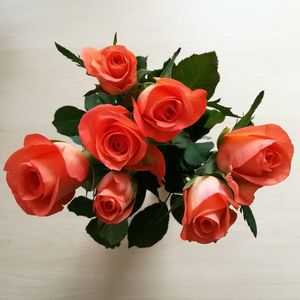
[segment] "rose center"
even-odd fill
[[[103,201],[102,203],[102,207],[103,211],[108,212],[108,213],[113,211],[115,209],[114,204],[112,200],[107,200],[109,201]]]
[[[118,134],[114,134],[116,135],[112,135],[109,140],[110,149],[114,152],[119,154],[123,154],[127,152],[128,148],[128,142],[127,138],[122,135]]]
[[[203,217],[198,220],[198,225],[203,233],[209,233],[213,232],[216,226],[216,223],[212,220],[208,218]]]
[[[31,200],[35,199],[40,196],[43,192],[43,182],[40,175],[38,170],[34,167],[33,167],[31,163],[21,163],[19,166],[18,175],[17,173],[18,179],[17,178],[18,186],[18,194],[21,195],[23,200]]]
[[[121,78],[126,74],[128,67],[127,60],[126,62],[126,57],[120,53],[114,53],[109,56],[107,60],[107,66],[109,75],[110,75],[115,78]]]
[[[114,199],[103,199],[99,204],[99,211],[98,211],[103,218],[108,218],[112,217],[117,214],[118,210],[118,207],[115,202]]]
[[[31,191],[34,192],[39,188],[40,184],[40,180],[38,175],[36,171],[34,170],[29,170],[27,173],[27,178],[26,176],[28,186]]]
[[[125,63],[124,57],[122,55],[118,54],[117,54],[113,56],[112,57],[111,62],[113,63],[111,64],[120,65]]]
[[[281,161],[281,157],[279,153],[275,151],[266,149],[266,151],[262,153],[262,159],[261,164],[264,171],[270,172],[276,167],[280,165]]]
[[[154,117],[156,120],[168,122],[176,120],[181,114],[182,112],[182,102],[176,99],[171,99],[169,100],[164,102],[157,106],[154,111]]]
[[[32,194],[34,195],[38,195],[40,191],[41,185],[40,177],[38,173],[35,169],[30,168],[30,169],[27,170],[24,175],[25,175],[25,182],[27,186],[28,191]]]

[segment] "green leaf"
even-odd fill
[[[93,191],[99,184],[102,179],[109,171],[105,166],[98,161],[89,159],[90,163],[88,176],[87,177],[85,181],[83,182],[82,187],[87,191]]]
[[[137,72],[137,81],[139,82],[145,80],[145,76],[151,73],[151,71],[144,69],[139,69]]]
[[[74,62],[78,64],[77,65],[84,68],[84,64],[81,58],[73,53],[69,50],[55,42],[55,45],[58,51],[63,55]]]
[[[172,145],[176,146],[181,149],[186,149],[192,142],[189,138],[188,134],[184,131],[181,131],[176,137],[172,139]]]
[[[87,198],[83,196],[81,196],[74,198],[68,205],[68,210],[75,213],[76,215],[80,216],[84,216],[90,218],[94,217],[95,215],[93,211],[93,200]]]
[[[74,135],[76,136],[71,136],[71,138],[73,141],[75,143],[79,145],[82,145],[81,139],[80,139],[79,135]]]
[[[120,243],[125,237],[127,233],[128,227],[128,223],[127,219],[117,224],[105,224],[98,220],[98,223],[101,222],[101,228],[98,232],[99,237],[106,240],[112,246]]]
[[[240,210],[243,215],[244,219],[247,223],[250,228],[251,232],[253,233],[254,237],[257,237],[257,227],[256,223],[255,218],[250,207],[251,206],[246,206],[242,205],[240,209]]]
[[[138,56],[136,57],[137,61],[137,70],[143,69],[147,69],[147,58],[149,57],[145,56],[147,57],[143,56]]]
[[[205,143],[193,143],[189,145],[186,149],[184,153],[184,158],[187,163],[192,166],[199,166],[209,158],[211,149],[215,146],[213,142],[207,142]]]
[[[132,215],[140,209],[144,201],[146,194],[146,187],[141,183],[139,183],[139,177],[137,174],[137,182],[138,182],[137,186],[137,190],[136,199],[135,197],[133,208],[131,213],[130,216]]]
[[[165,145],[159,147],[163,154],[165,159],[166,166],[165,183],[165,187],[166,191],[173,193],[182,193],[182,188],[185,182],[186,172],[185,165],[183,165],[184,160],[183,157],[184,150],[180,149],[176,146]],[[191,171],[194,172],[194,170]]]
[[[180,48],[173,54],[172,58],[171,58],[166,66],[163,70],[161,74],[160,75],[161,78],[171,78],[172,76],[172,70],[175,64],[175,61],[181,50],[181,48]]]
[[[211,175],[219,171],[217,166],[216,161],[217,152],[215,152],[211,154],[211,155],[204,165],[203,165],[196,170],[195,174],[201,176],[207,175]]]
[[[163,71],[167,66],[169,63],[171,59],[168,59],[168,60],[164,62],[163,67],[161,69],[157,69],[150,72],[152,73],[148,74],[147,81],[151,82],[155,82],[155,77],[160,77],[160,76]]]
[[[212,128],[216,125],[223,122],[225,118],[225,116],[220,112],[216,110],[213,110],[207,109],[203,116],[196,122],[194,124],[184,130],[189,134],[190,139],[194,142],[198,141],[201,138],[205,135],[209,133]]]
[[[223,122],[225,118],[225,117],[222,113],[216,110],[211,110],[207,109],[206,112],[208,114],[208,118],[204,125],[204,128],[210,129],[214,127],[215,125]]]
[[[113,45],[116,45],[117,43],[117,31],[114,35],[113,41]]]
[[[142,211],[137,214],[132,220],[128,230],[128,239],[129,243],[128,247],[132,247],[135,246],[141,248],[153,246],[156,243],[164,236],[168,229],[169,215],[167,205],[164,203],[156,203],[146,208]]]
[[[155,176],[151,173],[147,171],[141,171],[137,173],[137,181],[139,186],[143,186],[144,187],[151,192],[158,198],[159,198],[158,188],[160,187],[160,186],[157,180],[157,177]]]
[[[237,122],[233,128],[233,130],[234,130],[249,126],[253,117],[253,115],[255,111],[260,104],[262,100],[264,95],[264,91],[261,91],[256,98],[250,108],[248,112]]]
[[[194,183],[198,176],[195,176],[193,177],[189,180],[187,181],[183,187],[183,190],[187,189]]]
[[[212,101],[207,102],[207,106],[210,107],[214,108],[221,112],[224,116],[235,117],[235,118],[239,118],[239,116],[235,114],[231,111],[231,107],[226,107],[219,104],[219,103],[221,99],[216,99],[218,100]]]
[[[207,161],[195,171],[195,175],[202,176],[214,176],[222,180],[226,181],[226,177],[225,174],[220,171],[217,165],[216,160],[217,152],[213,152]]]
[[[213,94],[218,83],[220,78],[218,71],[218,61],[217,56],[215,52],[210,52],[202,54],[195,54],[181,61],[178,65],[174,66],[171,77],[181,82],[193,90],[201,88],[207,91],[207,99],[210,99]]]
[[[56,128],[58,132],[69,137],[78,136],[78,125],[82,116],[83,116],[85,112],[73,106],[63,106],[56,111],[54,116],[54,120],[52,123]]]
[[[107,248],[114,248],[120,246],[121,241],[124,239],[127,233],[128,227],[128,223],[127,219],[117,224],[107,224],[100,221],[99,219],[95,218],[90,221],[86,228],[87,233],[97,242]]]
[[[101,91],[101,86],[96,84],[95,86],[96,86],[93,90],[89,90],[85,95],[84,93],[84,97],[89,96],[95,94],[100,91]]]
[[[217,140],[217,145],[218,149],[219,147],[222,143],[225,135],[229,133],[230,133],[231,129],[227,127],[225,127],[220,134]]]
[[[98,92],[96,93],[85,96],[85,108],[87,111],[99,105],[104,104],[109,104],[116,105],[116,101],[115,97],[102,92]]]
[[[174,218],[175,218],[178,223],[182,224],[182,220],[184,213],[184,205],[183,196],[181,195],[177,195],[173,194],[170,201],[171,207],[171,211]]]

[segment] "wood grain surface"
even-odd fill
[[[83,107],[83,94],[93,87],[95,80],[84,75],[84,71],[62,57],[54,48],[54,40],[77,52],[84,46],[102,47],[111,44],[114,32],[118,31],[119,41],[138,55],[149,55],[149,67],[158,68],[180,45],[183,49],[180,58],[195,53],[217,50],[221,80],[213,99],[221,97],[224,104],[233,107],[237,113],[244,113],[259,91],[265,89],[265,98],[255,117],[256,124],[275,122],[283,126],[290,134],[296,149],[291,177],[277,186],[258,190],[253,208],[258,225],[258,236],[255,240],[241,216],[225,238],[216,244],[202,245],[180,241],[180,225],[171,220],[168,234],[160,243],[149,249],[127,249],[127,241],[118,249],[109,251],[94,243],[85,232],[86,219],[64,211],[49,218],[28,217],[18,207],[6,184],[4,171],[0,178],[0,300],[107,299],[149,300],[158,299],[300,299],[300,244],[299,149],[300,34],[299,1],[179,1],[175,0],[129,1],[80,1],[58,1],[0,0],[0,137],[1,145],[0,160],[2,168],[8,156],[21,145],[25,134],[37,132],[52,138],[60,138],[51,123],[55,110],[62,105],[73,105]],[[214,138],[222,128],[223,124],[213,132]]]

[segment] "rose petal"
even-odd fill
[[[148,146],[147,152],[145,156],[139,163],[132,166],[128,166],[127,168],[131,170],[140,171],[148,171],[152,173],[152,174],[156,176],[159,183],[161,186],[163,183],[163,178],[165,175],[166,168],[164,156],[163,155],[158,148],[154,145],[149,143]]]
[[[83,182],[85,179],[88,173],[89,165],[87,158],[83,155],[81,151],[74,146],[73,145],[61,142],[54,143],[58,148],[64,159],[69,176],[75,179],[79,182]]]
[[[24,147],[28,147],[34,145],[39,145],[43,144],[47,145],[51,145],[54,144],[45,137],[39,134],[28,134],[30,135],[26,135],[24,139]]]
[[[265,148],[273,144],[275,141],[271,139],[259,139],[255,137],[251,136],[234,136],[234,137],[229,134],[224,136],[222,144],[219,146],[219,150],[217,156],[217,164],[221,171],[227,173],[231,171],[228,167],[232,167],[233,169],[238,168],[244,164],[247,161],[254,156],[260,151]]]
[[[97,49],[88,47],[84,48],[83,47],[80,51],[80,56],[83,61],[88,74],[92,76],[99,76],[99,74],[97,71],[97,69],[92,66],[92,64],[93,60],[97,53]]]
[[[234,192],[234,202],[230,203],[236,208],[238,208],[240,204],[241,205],[251,205],[255,197],[254,195],[257,189],[259,189],[261,186],[252,183],[245,180],[241,178],[235,177],[235,180],[231,175],[227,175],[226,178],[229,185],[232,189]],[[233,176],[235,175],[234,171],[233,173],[232,172]]]

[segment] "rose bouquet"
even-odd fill
[[[225,236],[235,221],[239,210],[256,237],[258,231],[251,207],[256,189],[281,182],[289,175],[293,153],[293,146],[286,132],[279,125],[271,124],[255,126],[253,122],[253,114],[262,100],[264,93],[259,93],[248,112],[241,116],[233,113],[230,107],[224,107],[219,100],[210,100],[220,79],[216,52],[195,54],[175,64],[180,48],[160,69],[150,70],[147,66],[147,57],[135,55],[125,47],[117,44],[116,34],[112,45],[101,49],[83,48],[78,56],[56,43],[58,51],[84,69],[87,75],[97,79],[96,87],[84,95],[84,110],[71,106],[63,106],[56,111],[53,123],[59,133],[69,137],[83,148],[58,140],[50,140],[39,134],[26,135],[23,146],[9,157],[4,168],[7,173],[7,182],[19,206],[29,215],[48,216],[61,211],[67,203],[71,212],[91,219],[86,228],[87,233],[97,242],[108,248],[116,248],[127,235],[129,247],[149,247],[160,241],[167,231],[170,215],[182,225],[181,239],[204,244],[214,242]],[[215,145],[207,135],[214,126],[223,122],[227,116],[236,120],[232,130],[226,127],[220,134]],[[147,190],[156,196],[157,201],[147,206],[144,201]],[[84,187],[85,194],[74,197],[76,188]],[[169,193],[164,198],[159,187],[163,187]]]

